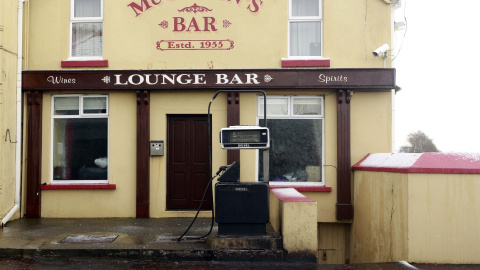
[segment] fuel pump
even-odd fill
[[[266,234],[266,225],[269,221],[269,186],[268,181],[262,182],[240,182],[240,167],[239,163],[233,163],[219,178],[215,186],[215,208],[217,213],[215,219],[218,224],[218,235],[262,235]],[[264,152],[264,166],[267,170],[264,174],[268,176],[268,153],[270,142],[269,130],[265,127],[253,126],[235,126],[227,128],[223,128],[220,133],[220,141],[223,149],[258,149]]]
[[[230,175],[235,174],[235,177],[220,177],[215,187],[215,207],[217,213],[215,219],[218,224],[218,235],[262,235],[266,234],[266,225],[269,221],[269,194],[268,173],[269,165],[268,152],[270,145],[270,136],[268,127],[252,126],[232,126],[227,128],[222,128],[220,132],[220,142],[223,149],[256,149],[263,151],[264,171],[264,177],[265,181],[259,182],[240,182],[240,171],[239,166],[232,166],[224,172],[224,175]],[[266,107],[264,107],[265,123],[266,126]],[[233,173],[228,173],[230,169]]]
[[[190,229],[197,217],[202,205],[207,191],[214,178],[220,176],[215,187],[215,206],[212,210],[212,222],[210,230],[206,235],[199,237],[191,237],[188,239],[198,239],[206,237],[211,233],[213,226],[213,221],[214,217],[218,224],[218,235],[259,235],[266,234],[266,225],[269,221],[269,159],[270,135],[267,126],[266,111],[267,101],[265,92],[260,90],[221,90],[216,92],[209,104],[208,109],[208,126],[210,127],[210,108],[213,101],[219,93],[226,92],[249,92],[262,93],[264,97],[264,119],[265,127],[255,126],[232,126],[227,128],[223,128],[220,132],[220,141],[223,149],[258,149],[263,152],[263,159],[264,181],[260,182],[250,182],[244,183],[239,181],[240,177],[240,162],[235,162],[227,166],[221,166],[215,175],[212,176],[206,188],[199,208],[196,215],[187,229],[178,239],[179,242]],[[211,140],[210,128],[208,127],[209,145],[209,156],[210,174],[212,174],[212,163]],[[216,217],[213,209],[217,209]]]

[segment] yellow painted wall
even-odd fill
[[[354,204],[355,214],[352,226],[350,248],[350,263],[385,262],[402,261],[400,260],[411,261],[408,254],[409,244],[410,217],[409,212],[411,203],[408,191],[411,184],[407,174],[381,172],[355,171],[354,176]]]
[[[324,0],[324,56],[331,59],[331,68],[349,67],[358,68],[383,68],[383,59],[379,58],[374,58],[372,52],[383,44],[387,43],[391,47],[391,26],[390,22],[391,6],[383,1],[373,1],[363,0],[359,1],[341,0]],[[390,67],[390,61],[387,61],[386,67]]]
[[[288,58],[288,37],[287,11],[288,1],[264,1],[259,12],[254,15],[246,9],[250,1],[232,1],[212,0],[203,4],[214,10],[207,15],[218,18],[218,31],[214,33],[173,33],[171,28],[163,29],[158,25],[163,19],[171,21],[172,16],[192,17],[184,13],[178,13],[178,9],[191,5],[196,1],[163,1],[137,17],[128,5],[134,0],[104,0],[104,59],[110,60],[108,69],[193,69],[268,68],[281,68],[281,58]],[[110,136],[110,172],[119,170],[118,176],[111,174],[110,182],[117,185],[117,190],[101,191],[43,191],[42,204],[42,216],[68,216],[70,205],[56,205],[68,199],[80,202],[86,197],[96,198],[106,205],[102,208],[85,207],[89,212],[80,211],[74,216],[134,216],[135,196],[134,170],[135,160],[131,157],[120,160],[120,156],[135,150],[135,96],[131,93],[112,92],[110,96],[110,134],[118,134],[122,136]],[[331,59],[331,68],[362,68],[383,67],[383,59],[373,57],[372,51],[384,43],[390,43],[390,6],[383,1],[323,0],[323,29],[324,57]],[[26,0],[27,32],[25,39],[26,70],[61,70],[60,62],[69,58],[70,16],[70,0]],[[351,104],[352,146],[352,165],[369,152],[391,152],[391,93],[361,93],[355,91]],[[335,223],[336,183],[336,139],[336,96],[334,90],[287,90],[268,90],[267,95],[323,95],[325,99],[325,165],[325,182],[326,186],[331,187],[333,192],[303,192],[307,196],[317,201],[317,221]],[[151,140],[166,140],[166,114],[176,113],[206,114],[208,102],[215,91],[202,90],[201,92],[187,91],[151,91]],[[170,212],[165,210],[165,189],[166,157],[151,157],[150,205],[152,217],[179,216],[192,215],[185,212]],[[156,42],[161,40],[228,39],[235,41],[235,48],[229,51],[160,51],[156,49]],[[222,94],[213,102],[214,124],[212,132],[213,138],[214,169],[226,164],[226,151],[220,149],[218,142],[218,132],[226,123],[226,97]],[[50,102],[47,94],[45,98],[44,114],[43,179],[50,180]],[[241,94],[240,124],[256,124],[256,94]],[[241,181],[254,181],[256,173],[256,150],[242,150],[241,155]],[[228,28],[222,28],[220,18],[228,20],[233,24]],[[195,16],[200,19],[203,14]]]
[[[2,0],[0,3],[0,135],[0,221],[11,210],[14,205],[15,189],[15,162],[16,154],[15,150],[16,146],[15,142],[17,134],[16,127],[16,93],[17,71],[17,5],[18,1],[14,0]],[[18,218],[19,214],[18,211],[16,217]]]
[[[335,91],[327,90],[295,90],[295,95],[319,95],[324,97],[325,107],[325,119],[325,165],[336,165],[337,160],[336,149],[337,140],[336,135],[336,95]],[[336,192],[302,192],[304,195],[321,203],[317,204],[317,214],[318,222],[336,222],[335,214]],[[240,120],[241,124],[252,124],[256,123],[256,95],[242,94],[241,99],[241,109]],[[256,150],[241,150],[241,181],[253,181],[250,179],[255,179],[256,166],[254,162],[248,162],[256,159]],[[336,191],[336,171],[334,167],[329,166],[325,166],[325,185]],[[284,91],[280,90],[267,90],[266,95],[284,95],[288,90]]]
[[[42,216],[48,217],[61,216],[134,216],[135,196],[135,145],[136,111],[135,94],[131,92],[115,92],[109,94],[110,115],[109,119],[111,141],[109,150],[110,162],[110,183],[117,184],[117,191],[84,190],[80,191],[43,191],[42,204]],[[354,93],[355,102],[373,105],[363,110],[352,105],[352,119],[358,116],[359,120],[352,120],[352,133],[359,132],[362,136],[352,135],[352,164],[368,151],[369,138],[376,138],[377,144],[369,146],[380,151],[384,148],[388,149],[391,143],[387,128],[379,129],[374,125],[380,121],[391,124],[391,118],[380,115],[375,108],[381,107],[385,115],[390,105],[383,102],[390,100],[389,94]],[[151,92],[151,140],[164,140],[166,144],[166,122],[168,114],[207,114],[208,105],[215,90],[198,93],[191,91],[171,91]],[[150,183],[151,217],[190,216],[193,212],[166,211],[166,158],[168,154],[166,150],[164,157],[151,157],[151,178]],[[325,99],[325,165],[336,165],[336,96],[334,91],[323,90],[321,91],[306,90],[295,92],[300,95],[322,95]],[[318,222],[336,222],[335,214],[336,194],[336,171],[334,167],[325,166],[325,185],[332,188],[333,192],[301,192],[306,196],[317,201],[317,214]],[[226,151],[221,149],[218,139],[218,133],[222,127],[226,127],[226,94],[220,94],[212,104],[213,123],[212,132],[213,170],[226,164]],[[51,178],[50,150],[51,116],[51,94],[46,94],[44,98],[43,153],[43,178],[47,183]],[[255,181],[256,169],[256,154],[256,150],[242,150],[241,155],[241,182]],[[241,124],[256,124],[256,94],[241,94]],[[96,197],[101,194],[100,198],[105,198],[105,208],[92,208],[85,206],[83,210],[71,209],[69,204],[59,204],[67,198],[71,200],[82,201],[85,195]],[[267,91],[267,95],[279,95],[282,91]],[[117,198],[122,198],[123,207],[118,207]],[[362,128],[353,123],[359,123],[369,128]],[[72,205],[85,205],[81,202]],[[375,106],[376,102],[383,105]],[[210,215],[209,211],[203,215]]]
[[[480,233],[478,226],[480,219],[480,175],[436,174],[410,174],[408,188],[408,226],[409,230],[408,239],[408,260],[416,262],[463,264],[480,264]]]
[[[175,69],[210,68],[221,69],[234,67],[239,68],[258,68],[279,67],[280,59],[287,56],[287,46],[278,47],[277,43],[287,44],[287,25],[284,19],[287,15],[287,1],[275,2],[264,1],[260,10],[256,15],[246,10],[250,1],[243,1],[239,4],[234,1],[221,1],[198,3],[214,10],[208,13],[198,13],[195,17],[200,20],[203,16],[213,16],[218,20],[216,24],[218,31],[211,33],[173,33],[172,16],[183,16],[190,19],[193,13],[179,13],[178,10],[194,4],[196,1],[164,1],[159,5],[146,10],[136,18],[134,11],[126,5],[140,0],[104,0],[104,58],[110,61],[109,69]],[[58,0],[40,0],[36,1],[28,0],[31,17],[29,27],[30,31],[29,46],[29,69],[60,69],[60,61],[68,59],[69,55],[69,19],[70,1]],[[156,42],[163,40],[190,40],[192,39],[207,39],[224,40],[229,39],[234,41],[234,49],[221,51],[161,51],[156,49]],[[171,26],[167,29],[163,29],[159,25],[164,19],[169,21]],[[223,19],[229,20],[232,24],[229,28],[222,27]],[[61,40],[65,42],[50,42],[53,40]]]
[[[136,195],[136,95],[132,92],[109,92],[109,183],[117,185],[115,190],[42,190],[42,217],[135,217]],[[43,99],[44,103],[43,112],[43,123],[42,127],[43,137],[42,160],[42,182],[49,184],[52,178],[51,169],[51,94],[45,94]]]
[[[279,68],[282,58],[288,58],[288,34],[287,13],[288,1],[264,2],[258,13],[252,13],[246,9],[250,1],[241,1],[239,5],[234,1],[224,1],[218,0],[201,3],[213,11],[206,13],[200,13],[195,16],[199,20],[204,16],[211,16],[216,18],[217,31],[196,33],[173,32],[172,16],[183,16],[189,20],[192,13],[181,13],[177,11],[192,4],[196,1],[163,1],[159,6],[153,6],[138,16],[127,4],[141,0],[104,0],[104,58],[109,60],[109,69],[201,69],[212,68],[216,69],[237,68]],[[372,51],[385,43],[390,44],[390,5],[382,1],[323,0],[323,27],[324,57],[331,59],[331,68],[379,68],[383,67],[383,60],[372,56]],[[70,16],[70,1],[60,0],[27,0],[28,21],[27,56],[28,69],[34,70],[53,69],[60,69],[60,62],[69,58]],[[226,51],[161,51],[156,49],[156,42],[163,40],[191,40],[199,39],[234,40],[234,49]],[[170,22],[169,28],[163,29],[159,25],[164,19]],[[228,20],[232,25],[227,28],[222,27],[222,20]],[[386,67],[390,66],[389,60]]]
[[[317,243],[318,235],[315,211],[317,202],[303,202],[299,203],[295,202],[286,202],[282,204],[282,210],[281,223],[284,249],[290,253],[299,252],[297,251],[312,253],[313,256],[317,256],[316,252],[318,249],[318,241]]]
[[[60,0],[43,0],[39,1],[27,0],[24,5],[26,17],[25,22],[26,31],[24,44],[25,52],[25,69],[61,69],[60,62],[69,54],[69,36],[70,38],[69,27],[70,13],[69,11],[70,1]]]
[[[151,140],[164,140],[165,144],[165,156],[150,157],[150,217],[175,217],[192,216],[196,213],[193,211],[166,211],[166,195],[167,185],[166,181],[167,165],[167,143],[167,115],[172,114],[201,114],[206,115],[208,111],[208,105],[216,91],[205,91],[199,94],[192,91],[164,91],[160,92],[152,92],[150,106],[150,124]],[[211,105],[212,123],[212,169],[214,174],[220,166],[226,165],[226,151],[221,148],[219,141],[219,132],[222,127],[226,126],[226,94],[219,94]],[[211,216],[211,211],[205,211],[198,216]],[[216,184],[216,179],[212,184]]]
[[[480,252],[478,225],[480,218],[480,202],[477,198],[480,191],[480,175],[458,174],[411,174],[361,171],[355,171],[354,199],[355,216],[352,226],[350,249],[350,263],[405,261],[423,263],[470,264],[478,264],[480,260],[478,256]]]
[[[348,262],[346,262],[347,240],[347,235],[348,233],[347,226],[351,226],[349,224],[329,223],[318,223],[318,264],[344,264]]]
[[[269,194],[269,221],[272,226],[272,227],[275,232],[281,232],[282,228],[281,227],[281,218],[282,208],[283,206],[281,201],[276,197],[274,193],[270,191]]]
[[[376,93],[368,92],[354,92],[351,103],[351,156],[352,166],[359,161],[369,153],[388,153],[393,151],[392,146],[392,92],[386,92]]]
[[[309,257],[316,259],[318,254],[318,236],[316,210],[316,206],[317,202],[311,200],[305,197],[293,188],[284,188],[273,190],[270,194],[270,203],[273,204],[270,211],[271,224],[275,231],[281,233],[283,242],[283,248],[287,251],[289,256],[299,256],[305,258]]]
[[[136,97],[134,92],[109,92],[109,183],[117,185],[115,190],[42,190],[42,217],[135,217],[136,190]],[[193,215],[193,211],[166,211],[166,177],[167,133],[167,114],[206,114],[209,102],[215,91],[205,91],[200,98],[198,94],[194,96],[192,91],[153,92],[151,98],[150,118],[151,124],[151,140],[165,140],[165,156],[150,157],[150,217],[180,217]],[[51,133],[51,94],[44,94],[43,123],[43,138],[48,138],[43,142],[42,159],[42,177],[49,185],[51,177],[51,144],[49,140]],[[213,130],[218,130],[226,124],[226,96],[222,94],[217,97],[218,101],[212,105],[211,110],[213,121]],[[225,165],[226,151],[221,149],[218,139],[218,132],[212,132],[212,139],[213,169]],[[210,216],[209,210],[199,216]]]

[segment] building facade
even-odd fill
[[[392,151],[393,95],[396,74],[386,53],[376,57],[372,52],[383,44],[390,44],[392,27],[391,20],[392,5],[386,1],[290,0],[271,2],[260,0],[220,0],[207,2],[144,0],[28,0],[23,3],[24,24],[22,89],[24,105],[23,130],[22,202],[19,216],[30,218],[123,217],[152,218],[193,216],[214,168],[240,161],[240,180],[244,182],[269,181],[271,188],[294,188],[317,203],[318,231],[333,230],[331,237],[348,234],[353,217],[351,165],[369,153]],[[267,125],[270,129],[272,142],[268,180],[262,173],[263,160],[258,150],[222,150],[217,140],[221,128],[236,125],[264,125],[264,97],[260,91],[267,95]],[[325,247],[322,252],[337,250],[343,255],[329,262],[345,262],[348,246],[344,238],[338,247]],[[203,210],[213,207],[213,198],[208,197]],[[158,146],[163,146],[163,153],[151,153]],[[203,211],[201,216],[209,216],[210,211]],[[319,249],[325,240],[319,239]]]
[[[21,169],[20,165],[21,161],[20,157],[21,151],[21,95],[21,47],[18,42],[22,21],[18,14],[22,12],[23,5],[19,5],[18,1],[12,0],[0,1],[0,100],[0,128],[2,136],[0,142],[0,218],[2,225],[12,218],[18,218],[20,205],[20,177]]]

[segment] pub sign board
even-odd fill
[[[345,88],[363,91],[388,91],[395,88],[395,69],[261,69],[191,70],[122,70],[60,71],[23,71],[23,90],[35,90],[39,91],[52,90],[136,90],[140,89],[147,90],[198,89],[220,89],[224,90],[233,89],[334,89]]]
[[[235,49],[235,41],[231,37],[224,39],[219,39],[217,33],[221,32],[228,36],[232,34],[229,28],[234,24],[243,24],[234,18],[231,18],[227,15],[232,13],[221,12],[220,4],[230,3],[230,6],[241,8],[248,14],[255,15],[259,13],[263,8],[264,0],[249,0],[245,1],[237,0],[217,0],[217,2],[210,1],[198,4],[196,3],[190,4],[184,1],[140,0],[129,2],[125,7],[129,12],[129,16],[141,20],[144,15],[154,13],[158,17],[158,21],[151,27],[161,29],[162,36],[170,32],[176,36],[172,39],[163,39],[156,41],[156,49],[161,52],[166,51],[206,50],[229,51]],[[189,39],[191,33],[202,33],[202,39]]]

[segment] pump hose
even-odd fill
[[[211,115],[210,113],[211,105],[214,99],[215,99],[219,92],[217,92],[209,103],[208,108],[207,121],[208,139],[209,161],[209,174],[212,175],[212,149],[211,151],[212,144],[211,125],[210,121]],[[177,240],[177,241],[181,241],[184,235],[188,232],[195,221],[201,209],[205,197],[209,187],[211,184],[213,180],[220,171],[220,169],[215,175],[211,177],[209,182],[206,187],[199,207],[195,216],[190,225],[184,233]],[[214,207],[212,204],[212,218],[210,230],[205,236],[199,237],[202,238],[208,236],[211,232],[213,228],[214,220]],[[196,239],[200,239],[197,237],[193,238]],[[213,196],[213,192],[212,190],[212,194]]]
[[[214,178],[216,178],[220,173],[228,168],[227,166],[221,166],[214,176],[211,177],[204,191],[201,202],[195,216],[192,221],[188,228],[187,227],[186,231],[176,240],[180,242],[185,235],[190,229],[196,220],[203,204],[205,197],[210,186]],[[205,235],[200,237],[189,237],[188,240],[192,240],[205,238],[206,237],[210,234],[213,229],[214,221],[214,208],[212,205],[212,215],[211,224],[209,232]]]

